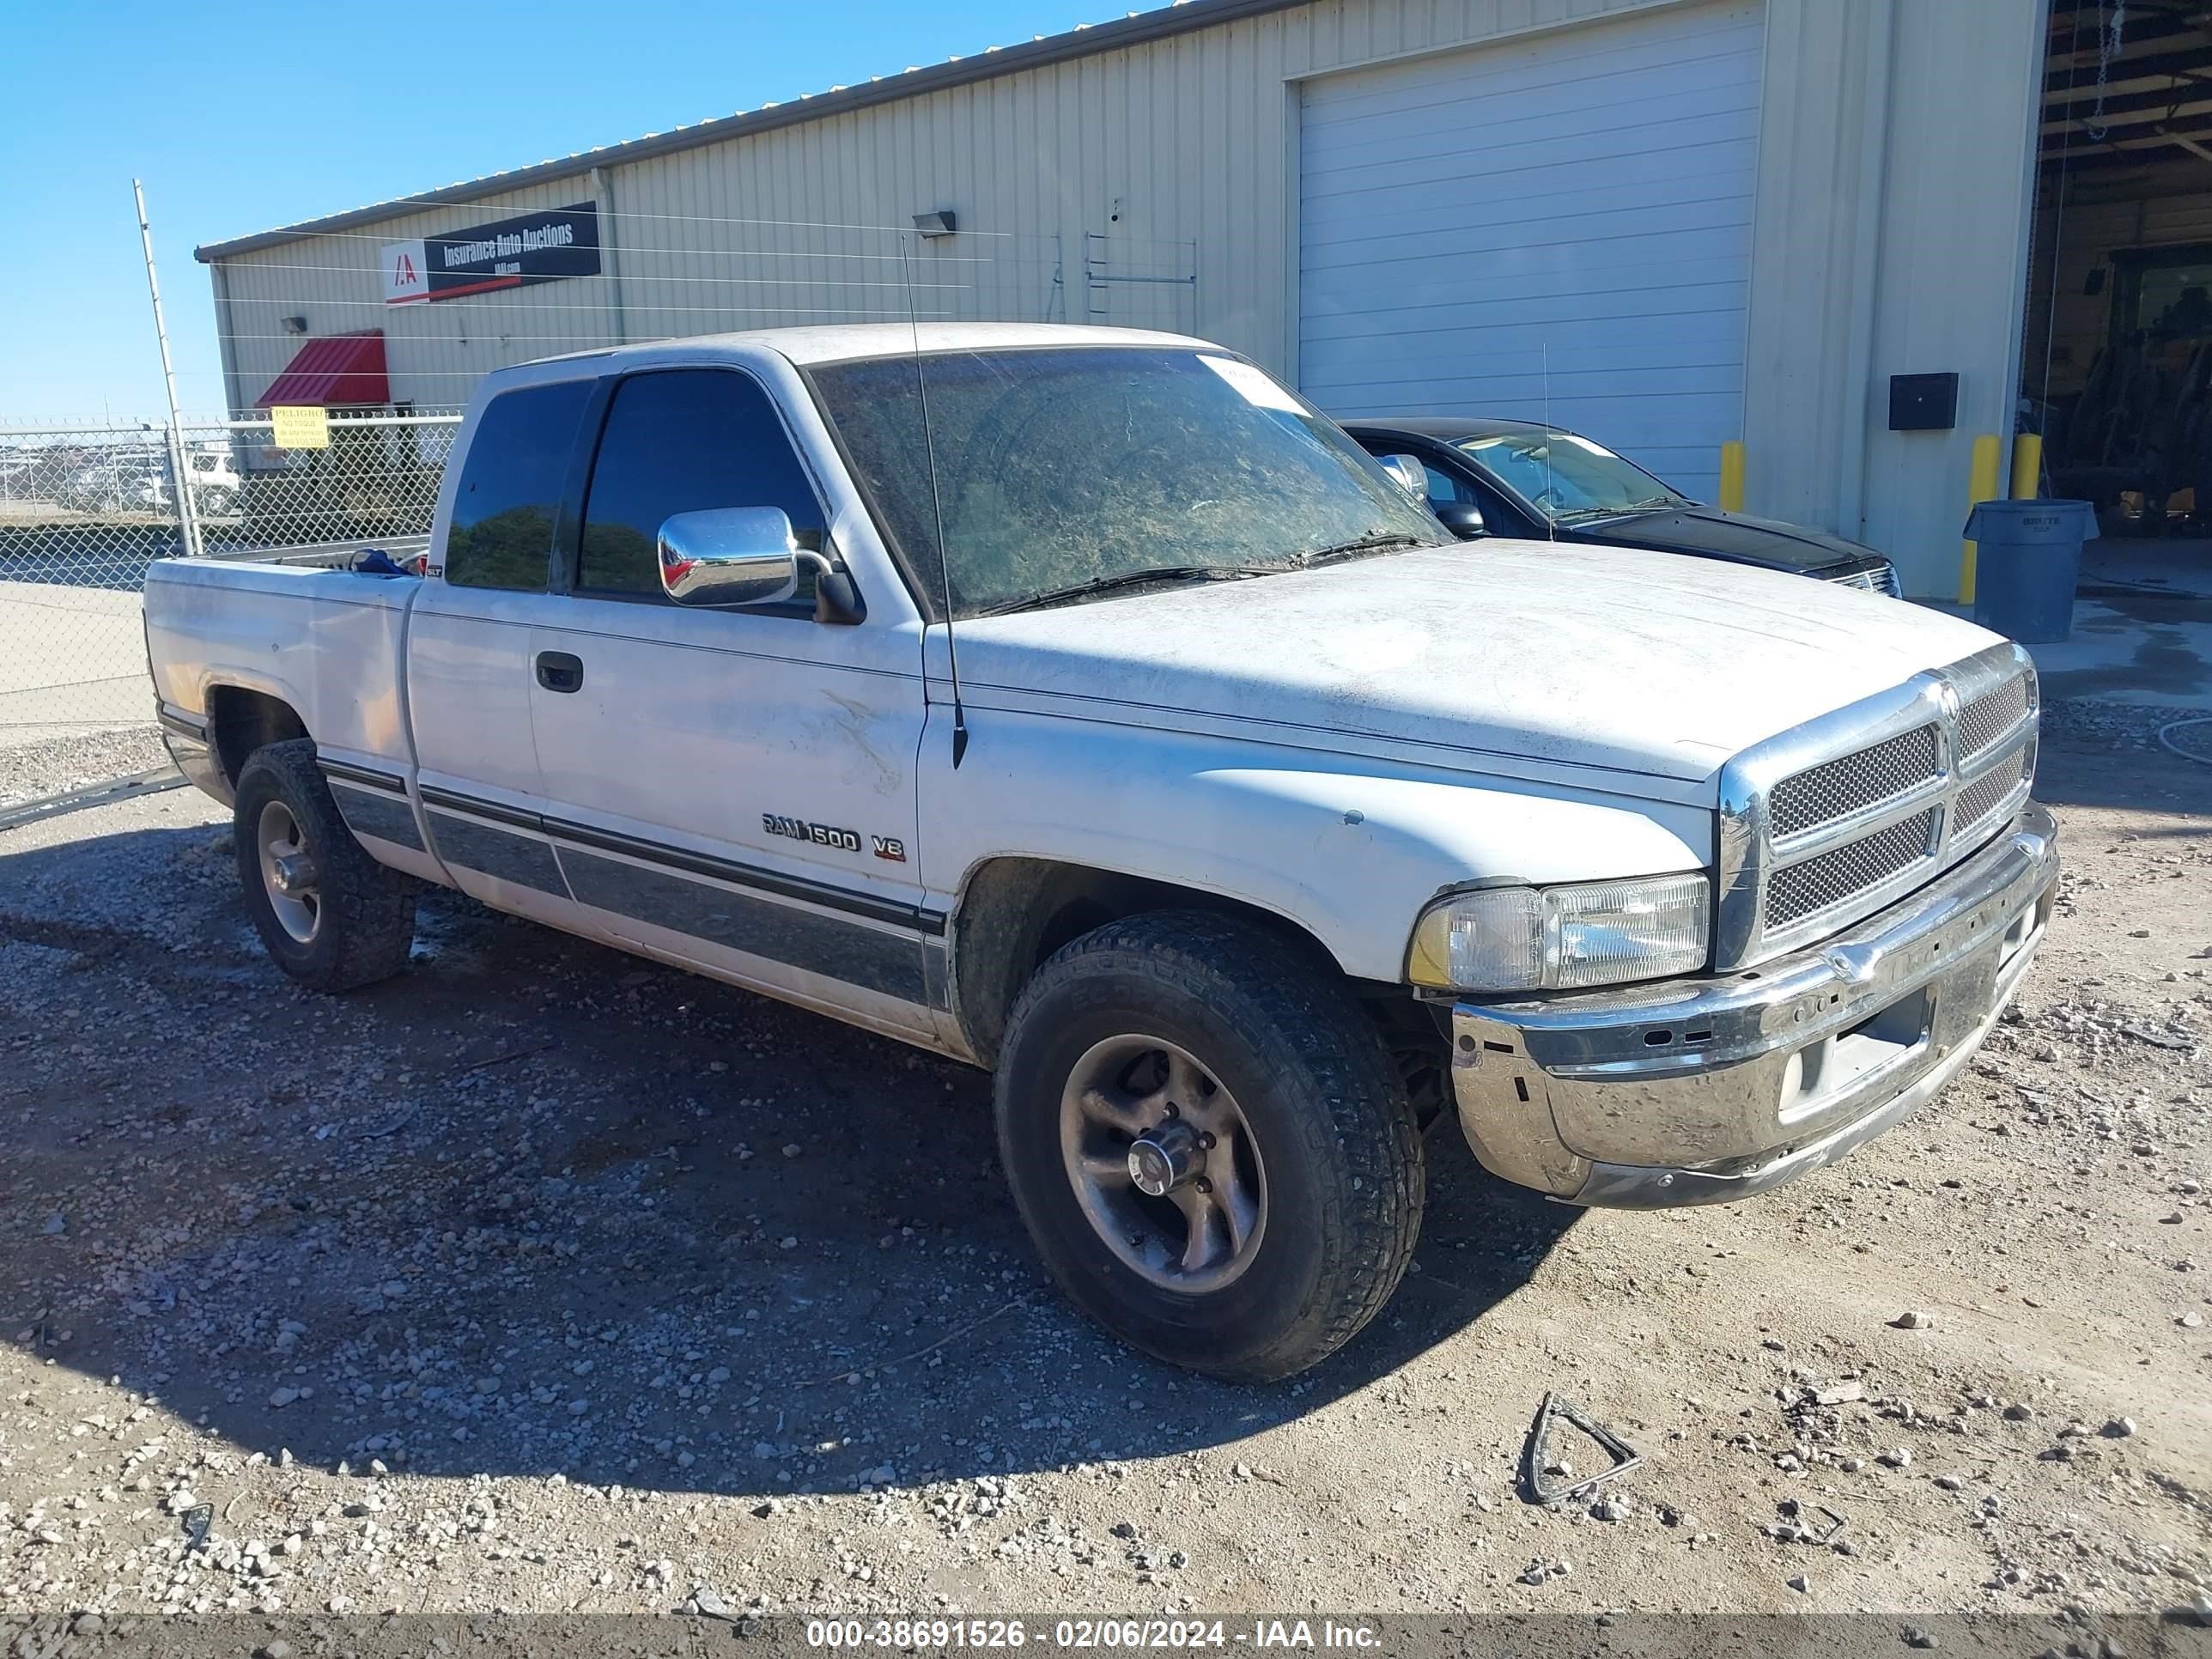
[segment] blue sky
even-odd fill
[[[9,257],[0,264],[0,422],[160,412],[163,396],[130,184],[144,181],[183,404],[190,410],[219,410],[222,393],[209,283],[191,246],[704,118],[1122,15],[1091,0],[962,0],[945,8],[903,0],[835,0],[828,5],[702,4],[700,0],[447,0],[437,4],[238,6],[116,0],[0,3],[0,159]]]

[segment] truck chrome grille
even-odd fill
[[[1938,727],[1930,723],[1873,746],[1787,777],[1774,787],[1768,799],[1772,833],[1778,838],[1802,833],[1906,794],[1936,779],[1939,772]]]
[[[1893,567],[1886,567],[1877,570],[1857,571],[1826,579],[1831,585],[1880,593],[1890,597],[1902,597],[1900,586]]]
[[[1937,812],[1929,808],[1870,836],[1776,872],[1769,887],[1766,915],[1769,928],[1787,926],[1815,915],[1870,888],[1886,883],[1917,862],[1933,855]]]
[[[2007,643],[1929,673],[1757,745],[1723,768],[1715,965],[1724,970],[1748,966],[1845,927],[1933,878],[1996,835],[2025,799],[2033,779],[2038,701],[2033,670],[2024,651]]]
[[[2008,734],[2026,718],[2029,708],[2027,680],[2019,676],[1964,704],[1959,719],[1962,753],[1968,757],[1978,755]]]
[[[2033,757],[2032,749],[2025,749],[2012,755],[1959,793],[1954,812],[1954,842],[1979,842],[1982,833],[1994,826],[1990,821],[2010,802],[2022,783],[2024,775],[2032,777]]]

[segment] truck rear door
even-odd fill
[[[817,623],[808,580],[799,600],[747,609],[687,609],[666,600],[659,580],[658,529],[673,514],[720,507],[775,507],[787,514],[801,544],[819,547],[827,532],[823,495],[768,389],[738,365],[643,368],[613,383],[584,491],[580,530],[554,601],[532,629],[531,653],[564,672],[530,685],[544,818],[577,908],[572,926],[883,1028],[927,1034],[933,1030],[915,842],[915,760],[926,707],[912,639],[887,628]]]
[[[514,386],[491,398],[467,434],[441,565],[416,599],[409,625],[405,681],[424,818],[434,853],[463,890],[502,909],[554,922],[564,918],[568,890],[539,819],[539,776],[531,719],[538,667],[532,656],[532,630],[552,602],[548,591],[555,531],[582,419],[597,383],[587,378]]]

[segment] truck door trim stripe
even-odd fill
[[[209,724],[203,719],[163,703],[157,708],[157,718],[160,724],[173,733],[204,744],[209,741]]]
[[[319,763],[328,778],[389,793],[404,795],[405,788],[403,778],[368,768],[319,757]]]
[[[494,823],[543,833],[545,827],[538,814],[450,792],[434,786],[422,786],[419,791],[426,806],[445,809]]]
[[[699,880],[663,866],[608,857],[585,848],[562,846],[556,851],[578,903],[700,940],[704,944],[763,958],[917,1006],[930,1006],[924,940],[910,931],[893,932],[821,914]]]
[[[564,899],[572,897],[550,842],[432,807],[428,813],[434,853],[443,863]]]
[[[708,877],[773,896],[816,905],[933,938],[945,935],[948,917],[941,911],[841,887],[471,797],[426,784],[419,791],[426,806],[549,836],[559,842],[615,853],[672,871]]]
[[[944,934],[945,916],[937,912],[663,844],[610,832],[565,820],[545,817],[543,828],[557,840],[617,853],[674,870],[705,876],[784,898],[794,899],[933,936]]]
[[[379,838],[418,853],[425,850],[416,826],[413,808],[403,795],[358,784],[352,778],[332,775],[332,795],[347,824],[356,835]]]

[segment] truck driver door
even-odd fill
[[[915,846],[915,762],[925,708],[913,636],[894,629],[816,622],[809,577],[796,600],[736,610],[679,607],[660,588],[658,528],[673,514],[721,507],[781,507],[802,544],[819,548],[827,532],[821,495],[767,388],[741,367],[686,367],[641,369],[615,383],[591,465],[574,564],[548,615],[531,631],[532,656],[562,671],[532,688],[532,716],[546,822],[584,930],[894,1032],[932,1033],[936,939],[922,910]]]

